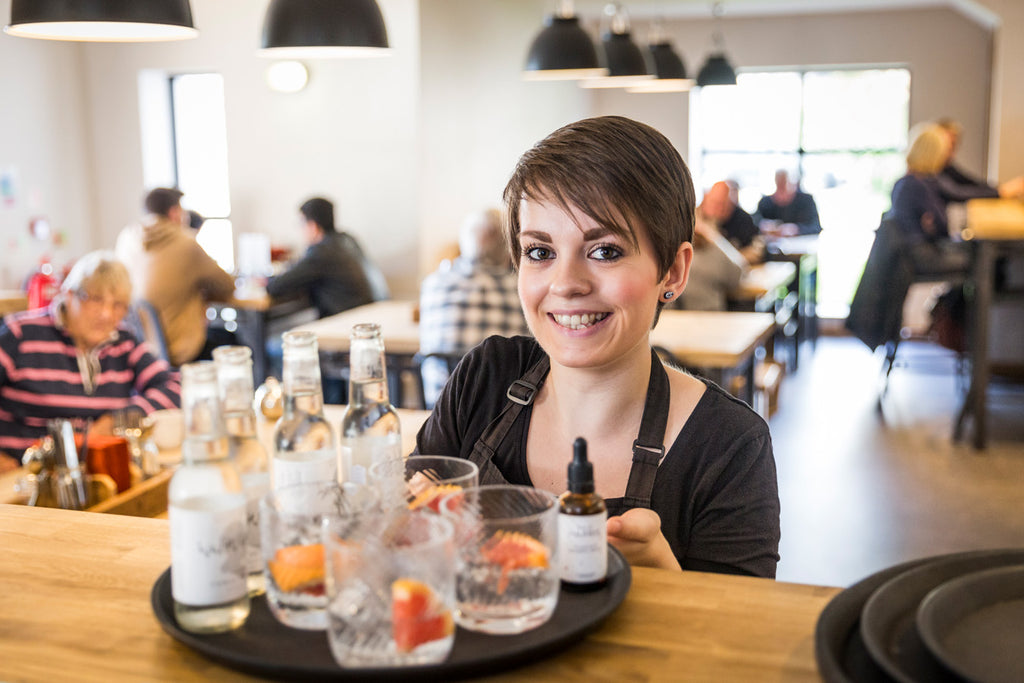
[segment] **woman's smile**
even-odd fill
[[[611,314],[606,312],[600,313],[550,313],[549,317],[555,321],[559,326],[575,330],[580,330],[589,328],[605,320]]]

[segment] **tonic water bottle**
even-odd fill
[[[260,547],[259,500],[270,491],[270,481],[267,452],[258,438],[254,399],[251,349],[244,346],[222,346],[213,350],[213,357],[216,364],[220,398],[226,430],[235,464],[239,472],[247,503],[247,532],[246,562],[248,570],[248,589],[250,597],[262,594],[265,589],[262,557]]]
[[[373,463],[402,456],[400,425],[397,413],[389,401],[385,363],[385,352],[379,324],[360,324],[353,327],[351,338],[350,358],[349,402],[341,424],[341,445],[340,454],[343,482],[366,484],[368,470]]]
[[[283,334],[283,413],[275,426],[272,471],[272,482],[275,489],[291,484],[337,480],[337,450],[333,431],[323,415],[323,399],[316,333],[305,331],[292,331]]]
[[[193,633],[214,633],[232,630],[246,622],[250,609],[245,552],[246,544],[246,500],[239,474],[232,459],[223,421],[218,393],[216,365],[208,361],[183,365],[182,400],[186,434],[182,447],[183,463],[174,474],[169,486],[169,512],[172,560],[171,584],[176,620],[182,628]]]

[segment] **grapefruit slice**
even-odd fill
[[[446,495],[453,492],[461,490],[461,487],[455,484],[440,484],[431,486],[419,492],[408,504],[409,509],[414,509],[425,506],[429,507],[433,512],[439,512],[440,500]]]
[[[548,549],[537,539],[522,532],[499,530],[481,546],[480,553],[485,561],[501,566],[502,570],[497,589],[498,594],[503,594],[509,583],[509,572],[519,569],[540,568],[549,568]]]
[[[300,591],[315,594],[322,594],[324,590],[324,544],[285,546],[277,550],[273,559],[268,560],[268,568],[278,588],[284,592]]]
[[[413,579],[401,578],[392,583],[392,624],[394,641],[399,652],[409,652],[423,644],[448,637],[454,632],[454,624],[450,610],[444,608],[431,588],[425,583]]]

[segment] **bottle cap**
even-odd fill
[[[568,468],[568,487],[570,492],[581,494],[593,493],[595,489],[592,463],[587,460],[587,444],[585,438],[579,437],[573,443],[573,459]]]

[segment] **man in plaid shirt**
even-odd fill
[[[420,304],[420,353],[463,354],[491,335],[513,336],[529,334],[517,292],[517,277],[511,266],[501,229],[501,212],[497,209],[491,209],[467,216],[461,228],[459,242],[460,255],[453,261],[444,261],[437,271],[427,276],[421,285]],[[438,359],[427,359],[423,369],[426,403],[431,406],[447,378],[446,364]]]

